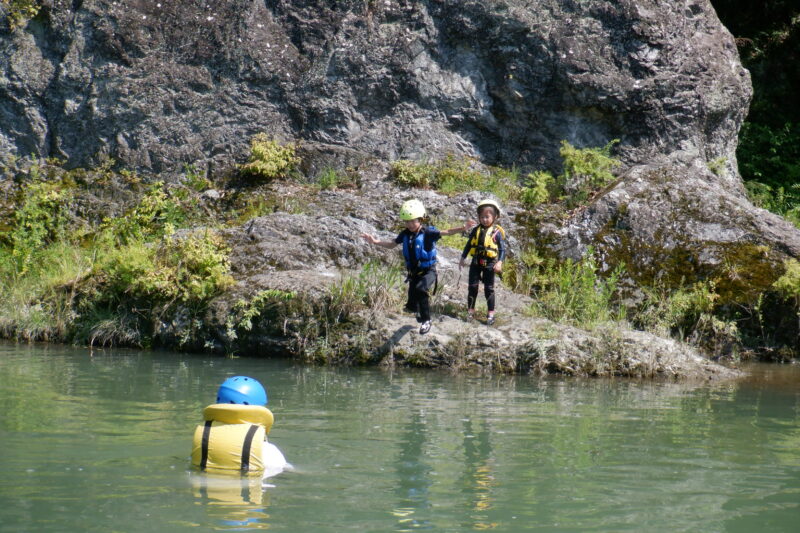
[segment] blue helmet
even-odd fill
[[[227,379],[220,385],[217,397],[217,403],[252,405],[265,406],[268,401],[266,392],[264,388],[258,381],[253,378],[242,376],[236,376]]]

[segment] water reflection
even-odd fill
[[[431,508],[431,504],[429,500],[429,489],[432,484],[431,473],[431,467],[427,464],[425,449],[428,444],[428,424],[425,420],[424,412],[414,411],[410,416],[409,422],[404,425],[396,469],[398,504],[392,514],[398,518],[397,531],[409,531],[420,528],[427,529],[433,527],[427,516]]]
[[[270,516],[267,511],[269,504],[269,493],[265,490],[260,476],[238,477],[226,477],[195,473],[191,475],[191,483],[196,503],[202,506],[211,522],[219,526],[215,529],[226,530],[270,529],[269,520]]]
[[[463,491],[468,497],[467,506],[474,511],[470,516],[470,522],[462,525],[475,529],[482,530],[495,528],[498,524],[490,521],[488,513],[493,507],[494,499],[494,488],[497,483],[494,472],[491,442],[490,440],[491,430],[488,421],[484,420],[480,423],[480,428],[476,433],[473,428],[473,422],[471,418],[463,419],[463,428],[464,472],[459,483],[464,487]]]

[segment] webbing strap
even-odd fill
[[[204,427],[201,444],[201,457],[200,466],[201,470],[205,470],[207,465],[209,445],[210,433],[212,425],[212,420],[207,420]]]
[[[259,426],[257,425],[251,425],[245,437],[242,449],[241,462],[241,468],[242,472],[248,472],[249,470],[250,458],[252,442],[255,435],[258,430]]]

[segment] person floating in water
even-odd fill
[[[476,223],[470,219],[462,226],[440,231],[433,226],[425,226],[426,211],[422,202],[416,199],[411,199],[402,204],[399,215],[404,222],[406,229],[399,233],[393,241],[383,241],[372,235],[363,232],[362,237],[371,244],[390,249],[402,244],[403,254],[408,272],[407,282],[409,283],[406,310],[415,313],[420,324],[419,334],[425,334],[431,329],[431,320],[429,298],[429,292],[436,284],[437,279],[436,264],[436,242],[443,236],[467,231]]]
[[[216,402],[203,410],[204,424],[198,425],[194,434],[192,450],[192,464],[204,471],[251,474],[256,473],[260,474],[265,478],[275,475],[290,467],[283,455],[275,445],[268,442],[267,438],[274,421],[273,413],[266,407],[268,399],[264,387],[255,379],[244,376],[237,376],[226,379],[219,388]]]
[[[464,267],[468,256],[472,256],[468,278],[468,294],[467,303],[469,320],[474,318],[475,308],[480,282],[484,283],[484,292],[487,302],[487,325],[493,325],[495,320],[495,299],[494,286],[495,274],[500,275],[505,257],[505,248],[504,244],[505,234],[504,230],[496,223],[501,213],[499,205],[494,200],[486,199],[481,201],[477,207],[477,213],[480,224],[473,229],[466,244],[459,264],[460,268]]]

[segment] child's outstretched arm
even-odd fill
[[[362,233],[361,237],[371,244],[379,246],[385,248],[390,249],[396,247],[398,243],[391,241],[382,241],[378,238],[370,234]]]
[[[477,222],[471,219],[468,219],[463,226],[456,227],[445,230],[440,231],[441,235],[449,235],[468,231],[472,228],[477,225]]]

